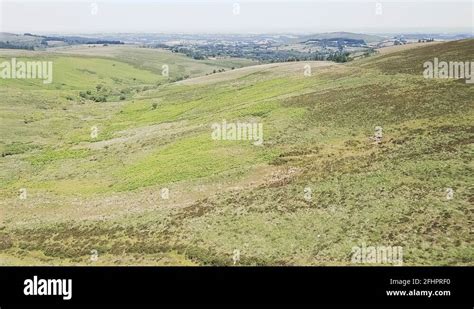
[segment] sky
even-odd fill
[[[339,31],[374,33],[393,32],[474,32],[474,9],[473,0],[395,0],[260,0],[256,1],[246,0],[235,1],[221,0],[194,0],[104,0],[100,1],[70,0],[0,0],[0,32],[22,33],[27,32],[42,34],[53,33],[124,33],[143,32],[150,33],[307,33]]]

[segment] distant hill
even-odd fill
[[[15,49],[28,49],[26,50],[43,49],[51,45],[57,46],[59,41],[60,45],[94,44],[123,44],[123,42],[116,40],[107,40],[76,36],[45,36],[26,33],[22,35],[10,33],[0,32],[0,48]]]
[[[313,40],[320,40],[339,39],[362,40],[368,43],[379,41],[383,40],[384,38],[379,36],[347,32],[332,32],[326,33],[315,34],[304,36],[299,37],[296,41],[300,42],[304,41]]]
[[[33,49],[36,47],[40,47],[43,39],[41,37],[29,35],[21,35],[10,33],[0,32],[0,48],[24,49]]]

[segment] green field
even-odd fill
[[[126,47],[77,47],[46,52],[1,51],[0,62],[11,59],[54,61],[53,84],[45,85],[39,80],[0,79],[0,154],[0,265],[233,265],[233,251],[240,250],[239,265],[351,265],[351,248],[362,244],[403,247],[404,265],[474,265],[472,230],[474,193],[473,189],[474,87],[461,80],[423,78],[423,63],[435,57],[469,62],[474,52],[474,39],[439,44],[370,57],[344,64],[321,62],[298,62],[249,66],[256,63],[243,59],[195,60],[160,50]],[[254,146],[251,141],[216,141],[211,138],[211,123],[260,121],[264,128],[264,146]],[[371,140],[376,126],[382,126],[384,135],[380,145]],[[170,65],[169,77],[161,74],[163,64]],[[446,188],[454,189],[454,199],[446,199]],[[305,76],[305,65],[311,65],[312,76]],[[162,188],[169,189],[169,199],[162,197]],[[92,128],[97,129],[97,138],[90,137]],[[209,74],[221,68],[226,72]]]

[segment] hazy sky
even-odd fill
[[[451,1],[447,0],[400,0],[396,1],[384,0],[351,0],[339,1],[302,0],[216,1],[190,0],[186,1],[176,0],[104,0],[100,1],[68,0],[45,1],[41,0],[0,0],[0,31],[11,32],[58,33],[140,32],[168,33],[172,32],[191,33],[225,33],[301,32],[345,31],[384,32],[403,30],[412,32],[435,31],[459,31],[472,32],[474,28],[474,12],[472,0]]]

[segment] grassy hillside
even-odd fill
[[[474,44],[472,44],[472,39],[466,40],[455,41],[443,44],[439,44],[439,42],[434,42],[422,48],[414,48],[379,57],[362,60],[363,64],[357,64],[363,67],[379,69],[383,74],[398,74],[402,73],[413,74],[423,74],[423,64],[427,61],[433,61],[434,57],[436,57],[441,61],[470,61],[474,52]]]
[[[111,58],[55,54],[55,82],[47,87],[18,80],[0,80],[2,99],[0,107],[2,143],[0,163],[0,263],[5,264],[62,264],[231,265],[234,250],[240,250],[240,265],[351,265],[351,248],[362,244],[403,247],[404,265],[472,265],[474,256],[471,233],[473,202],[473,87],[458,80],[426,80],[417,69],[427,59],[457,56],[455,60],[470,60],[474,40],[441,44],[373,57],[343,65],[318,62],[300,62],[268,65],[239,69],[175,83],[163,82],[161,74],[153,74],[154,64],[141,64],[115,55]],[[258,121],[264,124],[264,146],[255,146],[249,141],[216,141],[211,139],[211,123],[226,121]],[[93,90],[98,82],[110,88],[110,102],[94,102],[80,97],[79,91]],[[383,126],[384,137],[380,145],[371,141],[375,126]],[[112,99],[124,89],[129,89],[124,100]],[[454,188],[454,199],[446,200],[446,188]],[[304,75],[306,63],[312,67],[312,76]],[[96,139],[89,136],[94,125],[99,131]],[[19,191],[27,189],[27,199],[19,199]],[[163,198],[162,188],[169,188],[169,199]],[[96,251],[99,259],[90,259]]]

